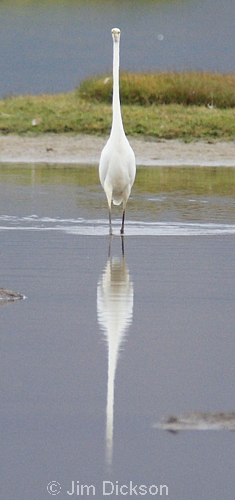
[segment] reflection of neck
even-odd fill
[[[112,108],[113,112],[112,123],[112,128],[111,133],[115,133],[116,136],[120,132],[124,134],[121,112],[120,100],[119,85],[119,42],[114,41],[113,44],[113,93]]]
[[[117,362],[118,353],[113,345],[109,341],[108,352],[108,373],[107,396],[106,419],[106,463],[108,467],[112,465],[113,441],[113,431],[114,409],[114,385],[115,377]]]

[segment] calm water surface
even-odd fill
[[[122,31],[121,68],[127,71],[174,71],[191,70],[230,73],[234,72],[235,64],[234,48],[235,44],[234,15],[234,0],[183,0],[155,1],[129,0],[114,2],[100,1],[55,1],[50,0],[43,2],[0,2],[0,56],[1,62],[0,85],[0,97],[16,94],[55,92],[62,92],[75,89],[80,81],[88,76],[110,72],[112,62],[112,43],[110,30],[117,25]]]
[[[234,250],[235,222],[234,169],[139,169],[133,193],[128,205],[124,258],[119,235],[120,211],[114,212],[115,230],[110,253],[106,202],[94,168],[60,168],[4,166],[0,170],[0,188],[1,286],[25,293],[26,300],[0,308],[2,351],[1,371],[3,420],[3,467],[2,498],[25,500],[80,497],[82,489],[73,491],[73,487],[86,485],[95,487],[95,498],[132,498],[129,485],[146,486],[146,498],[160,497],[160,485],[168,485],[168,497],[175,500],[233,498],[235,485],[234,470],[235,436],[232,432],[190,431],[173,434],[153,427],[164,415],[194,411],[234,411],[234,353],[235,267]],[[125,497],[119,490],[124,483],[129,488]],[[103,493],[103,480],[107,482]]]

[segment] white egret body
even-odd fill
[[[124,232],[124,224],[126,204],[130,194],[135,178],[136,171],[135,156],[125,134],[122,121],[119,90],[119,59],[120,31],[117,27],[112,30],[113,46],[113,79],[112,126],[110,136],[105,146],[102,151],[99,166],[99,173],[100,181],[105,192],[107,198],[109,210],[109,220],[110,234],[112,234],[111,209],[112,200],[115,206],[123,203],[123,209],[121,231],[122,235]]]

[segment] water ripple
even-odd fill
[[[68,234],[79,235],[84,235],[99,236],[108,234],[108,221],[104,219],[96,219],[92,220],[80,218],[76,219],[68,219],[48,217],[39,217],[35,215],[31,215],[22,217],[3,215],[0,218],[0,231],[18,230],[29,231],[62,231]],[[125,226],[126,232],[125,236],[193,236],[216,235],[235,235],[235,224],[231,224],[190,222],[155,222],[127,221]],[[120,220],[113,221],[114,233],[119,234]]]

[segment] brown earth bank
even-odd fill
[[[96,165],[98,164],[101,151],[108,138],[102,138],[94,136],[84,135],[50,134],[42,134],[37,136],[0,135],[0,162],[5,163],[29,163],[68,164],[83,164]],[[220,166],[235,167],[235,141],[227,142],[216,141],[212,143],[198,141],[187,143],[180,140],[159,140],[128,138],[134,150],[136,157],[137,165],[162,166]]]

